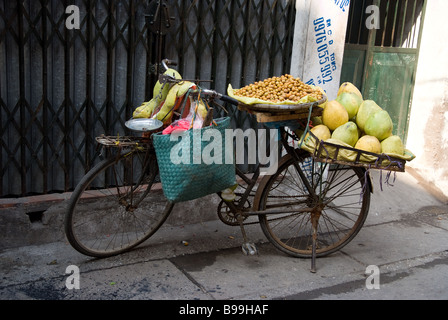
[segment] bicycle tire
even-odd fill
[[[299,175],[295,173],[296,169],[294,156],[287,154],[279,161],[279,168],[274,175],[265,177],[260,184],[261,188],[258,206],[260,210],[275,207],[291,207],[290,213],[281,215],[259,215],[259,222],[266,237],[277,249],[291,256],[302,258],[312,258],[312,236],[313,232],[310,209],[320,204],[322,210],[318,225],[316,257],[326,256],[339,250],[350,242],[358,233],[362,227],[367,217],[369,209],[371,189],[370,180],[364,168],[319,163],[312,160],[311,155],[307,152],[301,150],[297,152],[300,166],[305,167],[304,163],[311,163],[312,171],[308,178],[314,190],[319,190],[319,199],[318,203],[310,195]]]
[[[170,214],[174,205],[164,198],[161,188],[156,188],[155,180],[158,172],[157,161],[155,155],[145,151],[134,151],[109,158],[100,162],[87,173],[79,183],[70,198],[64,224],[66,236],[73,248],[84,255],[101,258],[117,255],[128,251],[142,243],[154,234],[162,225]]]

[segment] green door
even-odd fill
[[[418,48],[424,15],[425,1],[421,0],[410,1],[406,0],[372,0],[370,1],[351,1],[350,14],[349,18],[341,79],[341,83],[346,81],[354,83],[362,92],[365,100],[373,100],[384,109],[388,111],[394,123],[394,134],[398,135],[406,142],[407,131],[418,57]],[[365,22],[373,13],[365,10],[371,5],[377,6],[379,15],[379,29],[367,29]]]
[[[356,46],[351,46],[354,48],[350,48],[350,45],[346,45],[344,52],[344,56],[343,65],[341,73],[341,83],[347,81],[353,83],[357,88],[361,89],[363,85],[364,69],[365,62],[366,58],[367,49],[362,49]]]

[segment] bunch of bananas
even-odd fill
[[[195,87],[194,83],[187,81],[182,81],[171,85],[167,83],[163,84],[158,80],[153,90],[153,98],[149,101],[136,108],[133,114],[133,118],[151,118],[159,120],[168,125],[172,120],[173,114],[181,105],[184,97],[188,90]],[[182,80],[181,76],[175,69],[169,69],[163,74],[172,76],[178,80]],[[204,104],[200,100],[197,111],[202,115],[207,113],[207,111]],[[186,104],[190,105],[191,103],[189,98]]]

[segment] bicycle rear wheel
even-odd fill
[[[174,205],[163,196],[161,188],[155,182],[158,171],[157,161],[154,153],[143,151],[134,151],[103,160],[88,172],[77,186],[69,202],[65,222],[65,230],[68,241],[76,250],[85,255],[102,258],[119,254],[129,250],[145,241],[157,231],[169,215]]]
[[[319,214],[317,233],[316,257],[324,256],[339,250],[351,241],[363,226],[369,210],[371,187],[364,168],[314,162],[309,153],[300,150],[298,154],[298,163],[289,153],[281,159],[278,171],[274,175],[266,177],[261,183],[261,197],[258,205],[259,210],[274,209],[284,209],[285,213],[280,215],[258,215],[261,227],[268,240],[279,250],[289,255],[302,258],[312,258],[313,226],[313,221],[311,209],[316,209]],[[303,171],[314,192],[310,193],[298,172],[298,166]]]

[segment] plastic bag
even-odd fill
[[[163,130],[162,134],[170,134],[174,132],[179,132],[186,131],[190,129],[200,129],[203,125],[204,119],[200,112],[198,112],[199,107],[198,104],[200,103],[199,100],[193,100],[191,96],[187,98],[191,100],[190,101],[188,113],[185,117],[175,121],[168,126],[165,130]],[[182,114],[186,114],[183,111]]]

